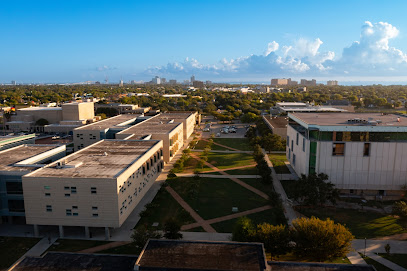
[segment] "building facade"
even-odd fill
[[[287,130],[287,143],[286,150],[287,158],[297,174],[324,173],[328,175],[330,180],[344,195],[355,196],[362,196],[367,198],[392,199],[400,198],[403,193],[401,187],[407,183],[407,159],[404,155],[407,151],[407,118],[395,115],[384,115],[377,113],[288,113],[289,123]]]
[[[102,140],[31,173],[23,176],[24,201],[27,224],[33,224],[36,235],[38,235],[40,225],[59,225],[60,237],[64,237],[64,226],[80,226],[85,228],[85,233],[88,238],[90,227],[105,227],[106,238],[109,239],[109,229],[121,226],[150,188],[162,170],[163,166],[162,141],[148,140]]]

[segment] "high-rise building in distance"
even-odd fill
[[[334,80],[330,80],[328,81],[327,82],[327,86],[334,86],[338,85],[338,81]]]

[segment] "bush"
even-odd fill
[[[345,257],[347,253],[351,250],[351,243],[354,237],[348,229],[339,223],[335,224],[332,220],[328,219],[324,221],[314,217],[310,218],[297,218],[292,223],[291,234],[291,239],[295,244],[293,251],[295,255],[324,262],[325,260],[337,257]]]
[[[180,233],[181,225],[173,218],[171,218],[167,220],[164,225],[164,237],[168,239],[182,239],[183,235]]]
[[[232,239],[233,241],[246,242],[252,242],[255,238],[254,239],[255,232],[255,228],[250,218],[244,217],[240,217],[242,218],[239,218],[234,227],[232,234]]]
[[[392,211],[393,214],[399,216],[403,218],[407,218],[407,203],[404,201],[398,201],[393,204]]]
[[[144,246],[149,239],[160,239],[162,235],[153,230],[149,229],[144,225],[134,229],[133,233],[131,237],[133,242],[132,244],[141,252],[141,251],[144,247]]]
[[[262,242],[266,251],[270,253],[272,257],[282,255],[288,253],[290,250],[290,233],[286,226],[282,225],[275,226],[267,223],[262,223],[264,224],[257,225],[257,227],[254,239],[258,242]]]

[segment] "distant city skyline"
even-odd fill
[[[407,5],[406,1],[393,1],[389,4],[382,1],[283,1],[285,2],[232,0],[164,1],[17,1],[0,2],[0,25],[4,31],[0,54],[0,83],[67,83],[91,81],[110,82],[148,81],[157,76],[182,82],[195,75],[196,80],[205,81],[237,83],[269,83],[272,78],[315,79],[320,82],[336,80],[345,85],[358,84],[407,84],[407,22],[404,15]]]

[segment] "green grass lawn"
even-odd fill
[[[216,143],[227,146],[228,147],[243,151],[251,151],[254,149],[253,148],[250,144],[249,140],[246,138],[214,138],[214,143]],[[212,148],[214,150],[229,150],[225,148],[214,144],[213,143]]]
[[[263,223],[268,223],[274,225],[286,224],[286,221],[283,213],[278,209],[271,209],[249,215],[246,217],[250,218],[255,225]],[[226,233],[230,233],[232,232],[235,225],[239,218],[229,220],[212,224],[211,225],[217,232]]]
[[[227,173],[231,175],[257,175],[258,173],[258,171],[254,165],[253,167],[249,167],[245,168],[231,170],[225,171]]]
[[[294,180],[284,180],[280,181],[288,197],[289,198],[293,198],[293,195],[296,181]]]
[[[284,162],[287,161],[286,156],[285,154],[277,154],[271,153],[273,154],[268,154],[269,156],[269,158],[272,163],[275,170],[277,174],[289,174],[290,172],[288,168],[285,164]]]
[[[165,222],[170,218],[174,218],[182,225],[190,224],[196,221],[190,216],[188,212],[184,210],[172,196],[163,188],[161,188],[152,202],[147,209],[147,212],[145,216],[142,216],[136,227],[143,225],[146,225],[147,227],[151,227],[153,223],[157,222],[160,224],[155,228],[158,230],[162,229]]]
[[[64,239],[59,239],[46,251],[54,251],[73,252],[77,252],[86,249],[106,244],[110,243],[109,241],[89,240]]]
[[[187,230],[184,231],[188,232],[205,232],[205,230],[200,226],[198,227]]]
[[[256,178],[250,179],[242,178],[240,180],[261,191],[265,193],[270,196],[274,195],[271,193],[275,190],[274,189],[272,184],[263,184],[260,179],[254,179]]]
[[[142,251],[138,249],[133,245],[132,243],[117,247],[104,250],[96,252],[96,253],[101,254],[115,254],[132,255],[137,255]]]
[[[40,240],[39,238],[12,237],[0,237],[0,270],[7,269],[22,256]]]
[[[204,178],[197,180],[193,178],[175,178],[168,181],[170,186],[201,216],[205,219],[209,219],[232,214],[232,207],[238,207],[239,211],[243,211],[263,206],[267,204],[268,201],[228,179]]]
[[[315,262],[312,260],[304,258],[300,258],[295,255],[292,253],[288,253],[284,255],[280,255],[278,259],[274,259],[272,260],[285,261],[306,262]],[[339,264],[351,264],[351,263],[347,257],[341,258],[343,257],[338,257],[340,258],[335,258],[324,261],[324,263]]]
[[[380,253],[379,255],[384,258],[394,263],[407,269],[407,255],[405,254],[389,254],[389,255],[385,253]],[[407,254],[407,251],[406,252]]]
[[[407,232],[407,224],[406,222],[392,216],[371,212],[361,212],[352,209],[316,208],[313,209],[309,208],[302,208],[297,211],[309,217],[314,216],[323,219],[330,218],[337,223],[345,224],[357,239],[381,237]]]
[[[372,259],[368,257],[363,257],[364,256],[360,253],[358,254],[360,254],[367,264],[374,266],[377,271],[391,271],[393,270]]]
[[[244,153],[216,153],[210,152],[208,156],[208,162],[213,165],[221,169],[223,169],[254,164],[255,162],[252,156],[252,155]]]
[[[208,143],[208,142],[203,140],[199,140],[195,146],[194,149],[199,150],[203,150]]]

